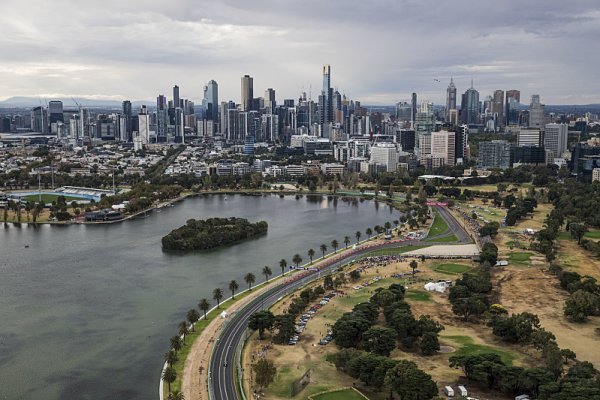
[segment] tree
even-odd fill
[[[354,270],[350,272],[350,279],[354,282],[358,281],[360,278],[360,271],[356,270]]]
[[[229,290],[231,291],[232,295],[232,299],[236,298],[235,297],[235,292],[239,287],[237,281],[233,280],[229,282]]]
[[[585,322],[588,316],[593,315],[597,312],[599,300],[598,296],[581,289],[579,289],[570,295],[565,303],[564,312],[565,315],[575,322]]]
[[[345,236],[344,239],[345,248],[347,248],[349,243],[350,243],[350,238],[349,236]]]
[[[217,308],[220,308],[220,302],[223,298],[223,293],[221,289],[219,288],[215,288],[213,291],[213,299],[217,301]]]
[[[498,256],[498,248],[494,243],[488,242],[482,246],[482,250],[480,254],[480,263],[489,262],[489,264],[493,266],[496,265]]]
[[[417,261],[413,259],[409,264],[409,265],[412,270],[413,280],[418,266],[418,265]]]
[[[360,241],[361,235],[361,231],[356,231],[355,235],[357,243],[361,242]]]
[[[331,275],[327,275],[324,280],[324,284],[323,284],[326,289],[333,289],[334,285],[333,277]]]
[[[421,338],[420,347],[421,353],[426,356],[434,354],[441,349],[440,347],[437,333],[433,332],[425,332]]]
[[[272,274],[272,271],[270,267],[268,266],[264,266],[262,270],[262,274],[265,276],[266,283],[267,282],[268,284],[269,278]]]
[[[169,366],[173,366],[174,363],[178,361],[178,357],[176,352],[172,349],[165,353],[164,359],[165,357],[165,360]]]
[[[282,271],[282,276],[283,276],[285,269],[287,266],[287,261],[285,259],[281,259],[279,263],[279,265]]]
[[[274,315],[269,311],[265,310],[263,311],[259,311],[252,314],[249,319],[248,327],[253,330],[259,330],[259,338],[261,341],[264,337],[264,331],[272,328],[274,324],[275,320]]]
[[[187,312],[186,317],[186,318],[189,323],[191,327],[192,331],[194,331],[194,324],[198,321],[200,317],[198,312],[194,309],[191,309]]]
[[[171,349],[172,349],[176,352],[178,352],[182,347],[182,342],[180,336],[176,335],[170,338],[170,343]]]
[[[369,227],[370,228],[367,228],[365,232],[367,235],[370,240],[371,235],[373,234],[373,230]]]
[[[314,255],[315,255],[315,250],[311,248],[312,249],[309,249],[307,253],[310,259],[310,263],[312,264]]]
[[[205,321],[207,318],[207,313],[210,307],[210,305],[209,301],[205,298],[204,298],[199,302],[198,306],[201,311],[203,311]]]
[[[255,282],[256,277],[255,276],[253,273],[247,273],[244,278],[245,281],[248,285],[250,291],[252,288],[252,284],[256,283]]]
[[[578,244],[581,244],[581,241],[583,237],[587,231],[587,226],[586,228],[585,224],[579,223],[570,223],[569,226],[569,230],[572,238],[576,240],[577,240]]]
[[[177,374],[174,368],[170,366],[167,366],[163,371],[162,376],[162,380],[168,384],[168,392],[171,393],[171,385],[177,378]]]
[[[167,400],[185,400],[185,398],[182,392],[177,390],[172,393],[169,394]]]
[[[385,379],[386,386],[399,395],[401,399],[422,400],[430,399],[438,394],[437,386],[430,376],[418,368],[414,362],[403,360],[399,360],[397,365],[387,371]]]
[[[299,254],[295,254],[292,259],[293,263],[297,266],[295,267],[298,268],[300,263],[302,262],[302,258]]]
[[[272,361],[265,358],[261,358],[254,364],[255,376],[255,382],[259,387],[264,388],[271,384],[274,380],[277,370]]]
[[[178,327],[179,328],[178,332],[182,339],[183,344],[185,345],[185,339],[187,335],[189,332],[188,326],[186,321],[181,321]]]
[[[366,351],[383,356],[389,356],[390,352],[396,347],[396,331],[390,328],[378,327],[373,327],[362,334],[361,347]]]
[[[321,253],[322,251],[323,258],[325,257],[325,253],[327,250],[327,245],[325,244],[321,244],[320,247]]]
[[[333,335],[338,346],[347,348],[348,347],[357,347],[361,340],[363,333],[367,331],[371,326],[371,323],[363,314],[345,313],[335,323],[332,328]]]
[[[389,222],[385,222],[384,227],[387,230],[391,229],[391,223]]]
[[[334,249],[334,253],[336,252],[339,245],[337,240],[333,240],[331,243],[332,248]]]

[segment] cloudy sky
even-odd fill
[[[483,97],[498,89],[521,89],[523,103],[534,93],[539,93],[545,104],[583,104],[600,102],[600,0],[497,0],[491,1],[445,0],[168,0],[2,0],[0,25],[0,99],[16,96],[72,96],[140,100],[153,100],[159,92],[171,95],[171,86],[179,84],[183,98],[201,99],[203,85],[212,78],[219,82],[220,100],[240,100],[240,77],[247,73],[254,77],[255,96],[261,95],[267,87],[275,87],[278,99],[297,97],[303,89],[316,97],[321,86],[321,68],[326,62],[332,67],[332,84],[351,97],[367,104],[388,104],[409,99],[414,90],[421,98],[444,103],[446,85],[452,75],[460,93],[469,87],[471,78]]]

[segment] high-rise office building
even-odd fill
[[[545,106],[540,103],[540,96],[534,93],[531,98],[529,113],[529,128],[542,128],[544,124],[544,110]]]
[[[423,162],[426,157],[431,154],[431,134],[435,129],[435,119],[433,103],[423,101],[416,116],[415,128],[417,139],[415,154],[418,156],[419,162]]]
[[[457,127],[456,126],[455,137],[455,155],[457,163],[463,163],[467,161],[470,157],[469,144],[469,130],[468,125],[462,125]]]
[[[265,90],[264,96],[265,108],[268,114],[273,114],[276,106],[276,98],[275,91],[273,88],[269,88]]]
[[[513,99],[518,103],[520,103],[520,91],[518,90],[507,90],[506,92],[506,96],[507,102],[509,99]]]
[[[48,133],[48,119],[47,110],[40,106],[32,109],[31,114],[31,128],[33,132],[44,133],[44,134]]]
[[[242,111],[245,112],[252,110],[253,98],[253,78],[248,75],[244,75],[241,79],[241,101]]]
[[[568,128],[567,124],[561,124],[554,123],[545,125],[544,138],[544,148],[552,152],[551,158],[559,158],[567,150],[568,134]]]
[[[62,101],[50,101],[48,104],[49,123],[64,122],[63,105]]]
[[[437,132],[431,132],[431,156],[441,158],[444,160],[444,164],[454,166],[456,161],[455,152],[455,132],[443,131]]]
[[[218,122],[218,116],[219,112],[218,109],[219,105],[218,98],[218,85],[216,81],[210,80],[204,87],[204,94],[202,104],[204,111],[204,119],[210,120],[214,122]]]
[[[471,81],[471,87],[462,95],[461,108],[461,120],[466,124],[478,124],[480,120],[479,92],[473,88],[473,81]]]
[[[179,107],[181,107],[179,91],[179,86],[177,85],[176,84],[173,88],[173,103],[172,108],[175,109]]]
[[[495,90],[493,96],[491,111],[493,115],[496,115],[498,123],[504,124],[504,90]]]
[[[413,129],[415,126],[417,111],[417,94],[413,92],[411,98],[412,112],[411,121],[413,125]]]
[[[372,147],[371,146],[370,162],[385,166],[388,173],[389,172],[394,172],[397,170],[398,160],[398,152],[394,144],[386,143],[381,143],[377,145]]]
[[[141,106],[138,116],[138,136],[140,141],[142,145],[150,143],[150,121],[146,106]]]
[[[319,98],[319,103],[320,121],[322,126],[328,124],[333,121],[333,90],[331,87],[331,70],[330,65],[323,65],[323,86],[321,94]]]
[[[517,147],[531,146],[535,146],[537,147],[542,146],[543,141],[542,140],[542,132],[538,129],[520,129],[517,135]]]
[[[157,142],[162,143],[167,142],[167,135],[168,117],[167,98],[163,95],[159,95],[157,98],[157,109],[156,114],[157,128]]]
[[[478,162],[478,167],[486,169],[489,168],[498,168],[505,169],[510,167],[511,145],[507,141],[499,140],[494,140],[492,141],[488,141],[480,142],[478,146],[479,153]]]
[[[456,110],[456,102],[457,90],[452,77],[449,85],[447,89],[446,108],[446,121],[450,121],[450,118],[451,110]]]
[[[121,133],[125,135],[124,136],[126,141],[131,142],[133,141],[132,132],[132,103],[128,100],[122,101],[122,108],[123,116],[125,120],[124,132]]]
[[[515,125],[519,124],[519,117],[520,95],[520,90],[506,90],[506,96],[505,115],[506,125]]]

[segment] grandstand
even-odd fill
[[[113,195],[113,191],[109,190],[90,188],[78,187],[68,186],[64,186],[55,190],[55,193],[61,193],[65,195],[69,195],[78,196],[89,199],[99,200],[104,196],[108,196]]]

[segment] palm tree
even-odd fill
[[[219,288],[215,288],[213,291],[213,299],[217,301],[217,308],[220,308],[220,302],[223,298],[223,294],[221,289]]]
[[[198,312],[194,309],[190,309],[187,313],[186,318],[189,323],[190,323],[191,329],[193,332],[194,330],[194,324],[198,321],[200,317]]]
[[[210,303],[209,302],[206,298],[202,298],[198,305],[199,309],[203,311],[205,321],[207,318],[207,311],[208,311],[210,307]]]
[[[185,398],[182,392],[181,392],[177,390],[172,393],[169,394],[167,400],[185,400]]]
[[[361,231],[356,231],[355,236],[358,244],[360,242],[361,234],[362,236]]]
[[[252,273],[247,273],[244,278],[245,281],[248,285],[250,290],[252,289],[252,285],[255,281],[255,275]]]
[[[270,267],[269,266],[265,266],[262,270],[262,273],[265,277],[267,283],[269,281],[269,277],[272,275],[272,271]]]
[[[176,352],[174,350],[170,350],[164,355],[165,360],[169,366],[173,366],[174,363],[178,361],[178,357]]]
[[[373,233],[373,232],[371,228],[367,228],[365,232],[369,238],[370,238]]]
[[[176,352],[177,352],[182,348],[182,344],[180,336],[177,336],[177,335],[170,338],[170,344],[172,349]]]
[[[350,243],[350,239],[349,236],[345,236],[344,239],[345,248],[347,248],[349,243]]]
[[[327,250],[327,245],[325,244],[321,244],[320,247],[320,249],[323,255],[323,259],[325,257],[325,253]]]
[[[334,253],[336,252],[339,245],[337,240],[333,240],[331,243],[332,248],[334,249]]]
[[[285,259],[281,259],[279,263],[280,269],[281,267],[282,275],[283,276],[285,269],[287,266],[287,261]]]
[[[315,255],[315,253],[314,249],[310,248],[312,249],[309,249],[307,253],[310,259],[310,263],[312,264],[314,255]]]
[[[386,230],[389,230],[391,227],[391,223],[389,222],[385,222],[384,226]]]
[[[178,330],[179,335],[183,337],[182,341],[185,346],[185,340],[186,336],[189,332],[188,326],[186,321],[182,321],[179,325],[179,332]]]
[[[168,384],[168,392],[171,393],[171,383],[172,383],[177,379],[177,375],[175,370],[172,366],[167,366],[164,370],[162,374],[162,380]]]
[[[376,225],[375,225],[373,230],[378,234],[380,233],[381,227],[382,226]]]
[[[296,264],[296,268],[298,268],[299,265],[302,261],[302,259],[300,255],[299,254],[295,254],[293,257],[293,263]]]
[[[412,260],[409,265],[412,270],[413,280],[414,278],[415,272],[417,268],[418,264],[416,260]]]
[[[399,224],[399,220],[394,220],[393,222],[395,226],[398,226]]]
[[[231,280],[229,284],[229,288],[232,293],[232,299],[236,298],[235,297],[235,292],[239,287],[238,283],[234,280]]]

